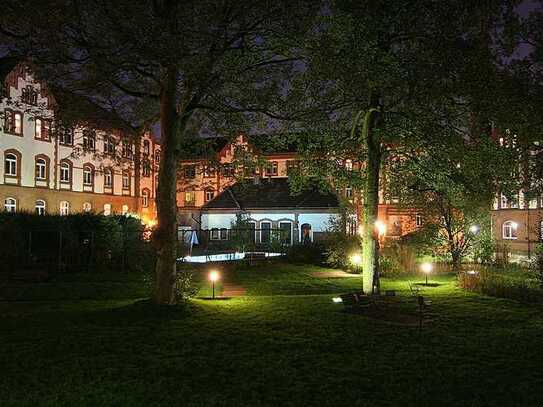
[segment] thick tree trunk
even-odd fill
[[[176,109],[177,68],[173,67],[168,67],[162,87],[160,98],[161,150],[161,162],[159,173],[158,193],[157,202],[158,226],[155,235],[155,242],[158,253],[156,268],[155,302],[159,304],[172,304],[176,303],[175,292],[177,247],[176,230],[176,222],[177,154],[178,116]]]
[[[366,171],[366,180],[363,211],[363,231],[362,254],[363,282],[363,291],[368,294],[375,294],[379,293],[379,257],[378,236],[375,224],[378,216],[379,192],[381,157],[381,144],[379,139],[374,132],[376,122],[379,118],[380,114],[380,110],[372,108],[365,114],[361,136],[367,150]]]

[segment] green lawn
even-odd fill
[[[433,301],[434,320],[419,333],[416,327],[395,325],[343,311],[341,305],[331,303],[333,295],[360,287],[360,278],[324,279],[312,277],[310,273],[328,270],[314,267],[279,264],[260,266],[252,270],[223,272],[223,280],[244,286],[247,297],[215,301],[196,299],[186,308],[161,309],[140,301],[146,290],[138,276],[108,275],[64,276],[48,283],[0,288],[0,297],[17,301],[0,301],[0,406],[20,405],[81,406],[123,405],[214,406],[348,406],[357,405],[480,406],[542,406],[543,395],[543,308],[465,292],[455,288],[453,276],[431,278],[440,286],[424,289],[424,295]],[[414,305],[408,294],[408,281],[417,281],[416,277],[383,280],[383,289],[398,289],[403,308],[412,310]],[[200,274],[204,297],[209,293],[204,274]]]

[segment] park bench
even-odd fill
[[[342,303],[347,310],[351,310],[356,308],[367,307],[375,305],[375,303],[371,296],[368,296],[361,292],[354,292],[338,295]]]

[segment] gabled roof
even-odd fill
[[[6,78],[21,61],[21,59],[16,57],[8,57],[10,56],[6,57],[0,58],[0,83],[5,83],[3,82],[7,79]]]
[[[256,184],[250,180],[246,183],[237,183],[229,187],[216,197],[203,206],[201,210],[226,209],[243,210],[254,209],[301,208],[305,209],[326,208],[334,209],[339,207],[339,202],[336,196],[329,192],[324,192],[320,191],[316,188],[310,188],[296,195],[291,193],[287,178],[271,178],[261,180]]]

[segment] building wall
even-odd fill
[[[261,222],[272,222],[271,228],[275,229],[279,228],[279,222],[291,222],[292,226],[291,228],[293,239],[293,243],[301,241],[301,226],[306,223],[311,225],[311,233],[320,233],[329,231],[331,220],[339,215],[332,210],[290,210],[253,210],[245,212],[249,221],[254,222],[256,230],[261,229]],[[223,210],[219,213],[209,213],[203,212],[201,218],[201,228],[209,230],[214,229],[230,229],[236,220],[236,212]],[[257,241],[259,235],[257,231]]]
[[[513,254],[525,256],[534,252],[537,246],[542,243],[543,208],[533,209],[525,209],[505,208],[492,211],[492,224],[493,238],[498,245],[505,245],[509,251]],[[510,238],[504,236],[504,223],[513,221],[516,226],[516,237]]]
[[[152,148],[148,154],[151,166],[148,177],[143,176],[140,160],[148,157],[141,157],[132,137],[126,135],[119,131],[106,131],[95,130],[95,151],[83,148],[83,135],[85,130],[91,130],[80,127],[73,128],[73,141],[71,145],[64,145],[53,130],[55,101],[48,93],[46,87],[35,80],[27,68],[22,65],[15,68],[6,79],[7,98],[0,99],[0,158],[2,162],[0,169],[0,209],[5,209],[6,198],[14,198],[17,202],[17,210],[35,211],[36,199],[44,200],[46,204],[46,212],[54,214],[59,212],[61,201],[69,201],[71,213],[83,211],[83,203],[90,204],[92,211],[99,213],[105,210],[105,205],[110,205],[113,213],[131,212],[154,220],[156,214],[154,202],[156,177],[158,164],[155,160],[155,153],[160,153],[160,147],[148,131],[141,138],[142,145],[146,140]],[[22,133],[13,135],[7,128],[8,116],[6,111],[18,111],[22,116]],[[17,157],[18,176],[14,178],[7,175],[5,158],[8,153],[16,153]],[[35,123],[39,119],[50,122],[50,134],[48,138],[39,138]],[[39,180],[36,176],[36,158],[44,158],[48,163],[45,180]],[[83,181],[84,165],[89,165],[93,170],[93,185],[85,185]],[[29,87],[37,93],[37,103],[28,103],[22,99],[23,89],[26,93]],[[69,182],[61,182],[61,166],[64,162],[70,164],[71,174]],[[150,194],[147,208],[142,208],[140,196],[142,188],[149,188]],[[129,140],[132,153],[130,158],[122,155],[122,140]],[[105,154],[105,142],[108,137],[115,143],[115,151],[111,154]],[[109,170],[112,174],[112,188],[107,188],[104,183],[104,173]],[[128,188],[123,187],[123,173],[127,176]]]

